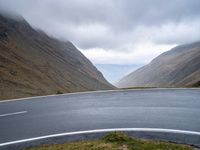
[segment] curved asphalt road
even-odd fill
[[[171,129],[186,130],[200,132],[200,89],[148,89],[146,90],[131,90],[117,91],[97,92],[74,94],[70,94],[54,96],[31,98],[27,100],[0,102],[0,144],[7,142],[36,137],[59,133],[86,130],[118,128],[156,128]]]

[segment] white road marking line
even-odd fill
[[[26,111],[19,111],[21,112],[16,112],[4,114],[1,114],[0,117],[4,117],[9,116],[23,114],[28,112]]]
[[[20,143],[33,141],[38,140],[50,138],[63,136],[72,135],[82,134],[95,133],[109,132],[120,131],[131,131],[148,132],[155,132],[170,133],[185,134],[196,135],[200,136],[200,132],[193,131],[181,130],[170,129],[154,128],[116,128],[112,129],[101,129],[91,130],[81,131],[69,132],[57,134],[48,135],[44,136],[37,137],[25,139],[14,141],[4,143],[0,143],[0,147],[9,145],[16,144]]]
[[[91,91],[79,92],[69,93],[59,94],[58,96],[58,94],[39,96],[29,97],[21,98],[13,99],[5,100],[1,100],[0,103],[4,103],[8,102],[19,101],[31,99],[36,99],[48,97],[53,97],[73,95],[85,94],[100,93],[118,92],[131,91],[143,91],[158,90],[185,90],[189,89],[190,91],[190,89],[195,90],[200,90],[200,88],[149,88],[145,89],[123,89],[111,90],[107,90]]]

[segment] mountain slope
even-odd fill
[[[0,99],[6,99],[22,97],[39,95],[54,94],[58,91],[65,92],[72,92],[94,90],[99,90],[110,89],[115,88],[105,80],[103,76],[82,53],[78,51],[72,43],[68,42],[63,42],[48,36],[44,33],[40,31],[33,29],[23,18],[14,19],[0,15]]]
[[[178,46],[174,48],[169,51],[162,54],[153,60],[147,65],[131,73],[125,77],[120,80],[117,84],[118,87],[195,87],[193,86],[198,87],[200,84],[200,42]]]

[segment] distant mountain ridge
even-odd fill
[[[48,36],[44,33],[36,30],[31,27],[25,20],[21,19],[15,19],[8,17],[4,15],[0,15],[0,99],[6,99],[30,96],[43,95],[50,94],[54,94],[58,91],[63,92],[73,92],[95,90],[105,90],[115,88],[111,84],[106,81],[103,76],[85,56],[79,51],[76,48],[71,42],[63,42]]]
[[[134,70],[135,70],[140,67],[138,66],[140,65],[132,65],[116,64],[95,64],[96,67],[103,73],[107,80],[114,84],[115,83],[121,78]]]
[[[154,59],[147,65],[143,67],[142,67],[126,76],[119,81],[116,85],[116,86],[121,87],[199,87],[200,85],[200,42],[194,42],[196,43],[187,44],[178,46],[160,55]]]

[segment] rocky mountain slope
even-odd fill
[[[11,17],[5,17],[5,15],[0,15],[0,99],[7,99],[39,95],[54,94],[58,91],[63,92],[71,92],[95,90],[100,90],[113,89],[114,87],[105,80],[103,76],[83,54],[79,51],[76,48],[71,42],[65,42],[52,38],[48,36],[44,33],[36,30],[31,27],[23,18],[19,17],[16,20]]]
[[[196,42],[196,43],[181,45],[174,48],[162,54],[153,60],[147,65],[131,73],[120,80],[116,85],[116,86],[121,87],[199,87],[200,85],[200,42]]]

